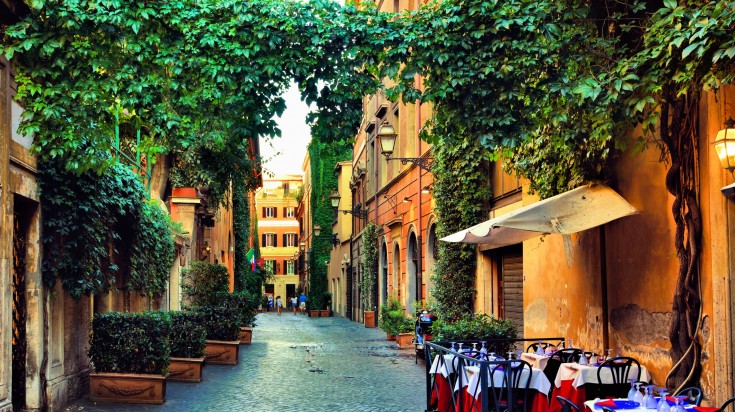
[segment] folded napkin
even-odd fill
[[[601,401],[595,402],[595,406],[599,406],[601,407],[603,406],[612,408],[616,408],[617,406],[614,401],[615,400],[610,399],[606,399]]]
[[[699,412],[715,412],[721,410],[717,407],[709,407],[695,406],[692,408],[696,410]]]

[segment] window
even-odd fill
[[[275,274],[275,260],[265,260],[265,268],[267,273],[271,274]]]
[[[289,274],[294,274],[295,272],[295,261],[293,260],[288,260],[287,262],[286,269],[286,273]]]
[[[287,233],[283,235],[283,246],[288,247],[297,247],[298,245],[298,235],[295,233]]]
[[[295,218],[295,208],[293,207],[284,207],[284,212],[283,210],[284,217],[289,218]]]
[[[263,233],[262,236],[261,242],[261,246],[266,247],[277,247],[277,238],[275,233]]]
[[[262,217],[265,218],[277,218],[277,208],[275,207],[263,207],[263,213]]]

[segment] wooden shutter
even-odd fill
[[[262,217],[265,218],[266,218],[266,207],[263,207],[262,210]]]
[[[287,265],[287,261],[285,258],[283,261],[283,274],[287,274],[288,272]]]
[[[299,234],[295,234],[295,246],[297,247],[301,246],[299,244],[298,235]]]
[[[278,217],[277,208],[278,207],[273,207],[273,217],[276,218]]]
[[[283,207],[283,216],[284,218],[288,216],[287,213],[287,207]]]
[[[287,239],[287,234],[283,234],[283,245],[284,247],[288,246]]]
[[[510,254],[502,256],[502,307],[503,318],[512,321],[518,330],[519,338],[522,338],[523,330],[523,259],[522,254]]]
[[[265,247],[266,245],[266,234],[262,234],[261,237],[261,246]]]

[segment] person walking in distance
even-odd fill
[[[307,299],[306,295],[302,292],[299,298],[299,307],[300,311],[302,314],[305,313],[306,309],[306,303]]]
[[[283,304],[280,294],[276,299],[277,312],[280,317],[281,313],[281,312]]]
[[[298,301],[298,299],[295,295],[291,297],[291,304],[294,315],[296,315],[297,311]]]

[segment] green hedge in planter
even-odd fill
[[[170,347],[169,343],[170,321],[168,314],[163,312],[125,313],[112,312],[104,314],[95,314],[92,323],[92,330],[88,354],[96,372],[132,373],[139,374],[154,374],[163,375],[167,370],[169,365]]]
[[[184,311],[184,312],[173,311],[168,313],[170,314],[171,324],[169,337],[171,349],[171,357],[184,358],[198,358],[203,356],[205,347],[206,331],[204,327],[200,322],[201,316],[193,312]]]
[[[196,313],[198,314],[200,323],[206,331],[206,340],[234,341],[239,339],[240,315],[239,310],[233,307],[219,306],[213,307],[205,307],[197,308]]]
[[[237,309],[240,316],[240,326],[255,326],[254,321],[260,304],[259,299],[257,294],[253,294],[247,291],[241,291],[228,294],[224,296],[220,299],[222,306],[232,307]]]
[[[492,343],[488,350],[498,353],[505,353],[513,347],[513,340],[517,338],[517,329],[511,320],[499,319],[483,314],[472,315],[468,314],[464,314],[455,322],[450,324],[445,322],[441,319],[437,320],[432,326],[432,331],[437,341],[487,340],[508,340]]]
[[[210,263],[202,261],[192,261],[190,267],[182,271],[184,298],[188,306],[198,307],[213,306],[221,305],[220,301],[222,297],[228,294],[229,288],[229,273],[224,265]]]

